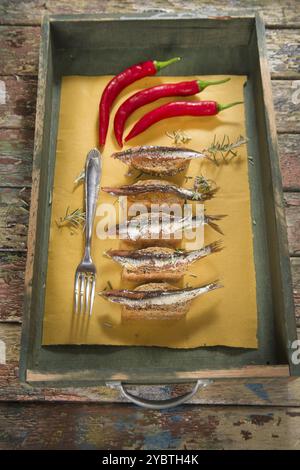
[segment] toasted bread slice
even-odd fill
[[[123,267],[122,274],[122,280],[126,281],[135,282],[141,282],[164,281],[177,281],[181,280],[185,273],[185,270],[179,269],[176,271],[167,271],[167,270],[159,272],[151,271],[153,272],[141,271],[131,271]]]
[[[167,281],[178,281],[183,277],[187,270],[187,265],[177,266],[173,263],[172,265],[171,262],[168,266],[164,266],[163,269],[158,267],[152,266],[124,266],[122,272],[122,279],[126,281],[136,282]],[[172,255],[174,253],[174,249],[167,247],[159,247],[150,247],[140,250],[141,254],[159,253],[163,253]]]
[[[145,248],[152,247],[154,243],[158,247],[170,247],[176,249],[181,245],[182,239],[176,238],[172,234],[169,239],[157,238],[141,239],[137,240],[125,239],[122,240],[124,244],[125,245],[132,249],[133,246],[136,249],[140,249]]]
[[[170,160],[166,159],[157,161],[146,158],[142,158],[136,159],[131,161],[131,167],[135,169],[144,173],[149,174],[155,176],[173,176],[188,169],[190,161],[183,158],[179,158]]]
[[[122,311],[122,320],[175,320],[182,319],[187,313],[191,305],[191,301],[186,301],[188,302],[178,304],[175,306],[168,306],[170,305],[152,307],[147,309],[137,308],[130,308],[126,306],[123,306]],[[161,283],[154,283],[144,284],[138,287],[134,290],[139,291],[151,291],[159,290],[163,291],[172,290],[176,290],[177,288],[165,282]]]
[[[166,205],[179,204],[181,207],[184,203],[184,199],[177,195],[173,193],[167,193],[156,191],[158,192],[145,193],[127,196],[127,201],[128,209],[134,204],[143,204],[149,211],[152,205],[157,204],[161,206]],[[168,185],[170,184],[168,181],[164,180],[148,179],[150,180],[140,180],[133,184],[136,185],[146,185],[144,186],[160,185],[164,184]]]
[[[175,250],[169,247],[165,247],[153,246],[146,248],[135,250],[109,250],[104,254],[109,257],[123,268],[122,279],[126,281],[140,282],[153,281],[164,281],[171,280],[175,281],[180,280],[187,271],[191,264],[206,257],[211,254],[220,252],[223,248],[220,239],[203,247],[198,249],[189,251],[183,250]]]

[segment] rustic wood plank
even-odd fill
[[[300,255],[300,193],[285,193],[284,195],[286,211],[287,228],[288,232],[289,245],[290,255]]]
[[[3,364],[15,365],[18,363],[20,350],[20,345],[21,329],[19,324],[1,323],[0,326],[0,339],[5,345],[5,361],[2,357],[1,362]]]
[[[33,129],[35,122],[35,111],[36,97],[37,81],[35,77],[15,76],[17,77],[7,76],[2,76],[0,81],[5,82],[1,86],[5,91],[5,102],[0,105],[0,128],[26,128]],[[272,87],[276,117],[277,129],[279,133],[300,133],[300,110],[299,106],[300,98],[300,80],[272,80]]]
[[[7,77],[0,77],[0,84],[2,92],[0,107],[0,127],[9,128],[34,128],[35,120],[35,107],[36,103],[37,81],[36,77],[28,77],[11,76]]]
[[[118,389],[103,386],[79,388],[68,387],[63,389],[32,387],[21,385],[18,378],[18,365],[21,328],[19,324],[0,323],[0,339],[5,345],[6,353],[4,361],[2,354],[0,369],[0,401],[43,401],[47,400],[58,401],[102,402],[106,401],[125,402]],[[223,380],[215,380],[204,389],[200,390],[193,399],[193,403],[247,404],[279,405],[283,403],[295,406],[300,406],[300,381],[277,378],[237,379],[232,378],[230,382]],[[129,387],[132,392],[149,396],[159,395],[162,399],[171,396],[179,395],[184,393],[192,386],[183,384],[172,386],[168,385],[162,386]]]
[[[195,369],[191,371],[181,371],[175,374],[175,380],[182,383],[185,381],[230,379],[240,379],[242,378],[258,380],[264,378],[284,378],[288,380],[290,376],[289,366],[287,364],[267,365],[247,365],[239,367],[229,368],[207,369],[203,368],[199,370]],[[174,383],[174,371],[169,369],[164,369],[163,375],[154,369],[148,370],[142,376],[140,371],[131,370],[130,372],[121,369],[117,371],[111,371],[108,373],[100,369],[91,371],[86,379],[92,382],[105,381],[116,383],[115,382],[150,383],[161,381],[162,376],[165,383],[169,384]],[[27,369],[26,374],[26,380],[33,386],[40,386],[46,384],[50,386],[63,383],[68,385],[77,384],[82,378],[82,371],[78,370],[71,371],[66,369],[66,371],[59,371],[49,372]],[[63,355],[61,357],[63,361]]]
[[[1,323],[0,328],[0,339],[5,345],[6,353],[4,361],[2,352],[0,368],[0,401],[55,401],[59,402],[72,401],[95,403],[108,402],[126,402],[117,388],[103,386],[79,388],[70,387],[64,388],[45,388],[20,385],[18,375],[18,367],[21,327],[17,324]],[[270,406],[279,405],[300,406],[300,380],[292,380],[284,378],[259,378],[253,379],[249,378],[239,379],[233,378],[229,381],[222,379],[215,379],[205,388],[200,390],[193,399],[191,403],[208,404],[217,404],[261,405]],[[190,384],[179,384],[181,385],[129,386],[131,392],[148,397],[154,397],[163,399],[183,394],[191,388]]]
[[[37,75],[38,69],[38,56],[40,37],[40,27],[28,27],[0,26],[0,75]],[[268,57],[272,78],[287,78],[300,79],[299,61],[300,53],[300,29],[286,30],[278,29],[280,30],[266,30],[266,36],[268,51]]]
[[[300,133],[300,109],[299,105],[300,101],[300,81],[298,80],[290,81],[292,80],[272,80],[272,91],[275,110],[276,123],[277,127],[277,132],[282,133]]]
[[[278,156],[277,130],[275,116],[273,112],[273,101],[271,83],[269,76],[265,35],[265,28],[260,14],[256,19],[257,46],[260,52],[259,57],[260,75],[263,94],[261,98],[255,101],[257,108],[257,114],[258,136],[263,136],[260,140],[260,146],[263,152],[268,152],[270,160],[269,165],[264,161],[261,167],[261,175],[264,181],[264,203],[268,228],[268,240],[270,260],[270,268],[274,277],[272,297],[274,301],[273,313],[275,322],[279,330],[275,341],[283,347],[287,345],[290,339],[296,335],[294,313],[294,304],[290,287],[292,280],[290,268],[289,251],[290,247],[288,237],[285,211],[281,189],[282,181]],[[294,361],[289,358],[291,374],[297,373]],[[267,136],[267,145],[264,139],[264,131]],[[269,178],[269,172],[271,172],[271,181],[267,182]],[[274,210],[274,216],[270,216]],[[265,126],[265,131],[261,129]]]
[[[30,189],[2,188],[0,195],[0,248],[8,249],[12,248],[22,250],[26,248],[26,244],[28,221],[28,214],[30,193]]]
[[[31,185],[32,160],[33,148],[33,130],[29,129],[0,129],[0,186],[27,187]]]
[[[0,75],[13,75],[17,74],[28,75],[32,75],[37,73],[38,65],[38,55],[40,36],[40,28],[34,27],[22,27],[0,26]]]
[[[199,390],[189,403],[195,404],[257,405],[272,406],[300,406],[300,381],[282,378],[238,379],[233,378],[229,381],[220,379],[213,380],[204,388]],[[129,402],[121,394],[118,388],[105,386],[89,387],[43,388],[35,386],[21,385],[18,376],[18,363],[15,361],[0,365],[0,402],[14,401],[39,402],[49,401],[56,402],[106,403],[104,402],[125,403]],[[193,384],[156,385],[139,386],[131,385],[126,387],[132,393],[143,397],[159,399],[166,399],[184,394],[190,390]]]
[[[300,429],[300,415],[299,408],[229,407],[213,407],[205,408],[187,405],[174,410],[159,411],[145,410],[131,406],[111,405],[39,404],[3,403],[0,408],[1,412],[0,431],[0,449],[103,449],[107,450],[120,449],[145,449],[149,450],[194,449],[299,449]]]
[[[283,184],[283,189],[286,191],[300,191],[300,154],[299,150],[300,146],[300,134],[279,134],[278,139],[280,162]]]
[[[296,322],[300,334],[300,257],[296,257],[298,258],[291,258],[291,266],[293,282],[293,288],[295,307]],[[300,338],[300,335],[297,336]]]
[[[24,285],[24,276],[26,257],[26,253],[22,253],[0,252],[0,321],[18,322],[21,321],[23,307]]]
[[[122,0],[122,11],[129,13],[136,13],[156,11],[158,12],[179,12],[189,14],[193,13],[204,16],[219,16],[226,15],[237,16],[250,15],[256,12],[261,12],[265,20],[268,25],[277,25],[282,27],[299,26],[299,3],[295,0],[289,0],[288,4],[285,0],[278,0],[275,2],[271,0],[256,0],[255,3],[251,0],[224,0],[221,4],[219,0],[191,0],[187,3],[177,0],[150,0],[146,3],[133,0]],[[85,0],[78,2],[70,2],[67,0],[52,0],[49,3],[44,0],[30,0],[25,2],[18,0],[2,0],[0,7],[0,24],[26,24],[30,25],[34,24],[39,25],[42,17],[45,13],[50,14],[68,14],[91,13],[95,14],[104,13],[116,13],[120,12],[120,3],[116,0]],[[26,15],[23,14],[26,7]]]
[[[300,79],[300,74],[299,60],[300,58],[300,29],[294,29],[292,30],[272,30],[266,31],[266,39],[269,65],[272,78],[291,78]]]

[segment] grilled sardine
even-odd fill
[[[134,147],[124,151],[112,154],[112,158],[118,159],[129,166],[145,173],[162,176],[163,175],[174,175],[182,171],[186,170],[191,159],[200,159],[205,158],[205,154],[186,148],[159,146],[143,146],[141,147]]]
[[[203,201],[210,199],[214,196],[218,189],[219,188],[211,188],[204,192],[200,192],[185,188],[169,182],[161,180],[142,180],[130,185],[124,185],[120,187],[103,187],[102,190],[115,196],[129,196],[138,200],[143,199],[139,196],[144,196],[152,193],[165,195],[168,194],[174,195],[180,199],[186,200]]]
[[[112,302],[121,304],[131,308],[136,308],[140,309],[143,308],[148,309],[152,307],[162,307],[176,305],[186,303],[203,294],[219,288],[223,286],[217,282],[214,282],[209,284],[194,288],[174,289],[173,286],[169,286],[162,282],[163,290],[160,284],[155,283],[142,285],[136,290],[130,290],[126,289],[120,290],[108,290],[100,292],[99,294],[108,300]]]
[[[221,220],[226,215],[217,215],[213,216],[205,215],[201,217],[196,216],[184,218],[161,213],[143,213],[116,226],[116,233],[121,238],[134,241],[143,240],[147,240],[168,239],[173,237],[181,231],[194,229],[202,226],[206,224],[212,227],[216,231],[223,235],[221,228],[213,221]],[[115,227],[107,232],[114,235],[115,232]]]

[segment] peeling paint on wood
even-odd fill
[[[269,30],[266,34],[267,49],[268,53],[268,58],[270,66],[270,70],[272,78],[281,77],[288,77],[300,78],[300,70],[299,66],[300,52],[300,30]]]
[[[20,253],[0,252],[0,321],[19,322],[21,321],[23,306],[24,284],[24,273],[25,269],[26,253]]]
[[[37,74],[39,44],[40,34],[39,28],[25,27],[0,26],[0,75],[14,75],[18,74],[29,75]]]
[[[7,77],[2,77],[6,84],[7,96],[6,103],[0,106],[0,127],[5,128],[28,128],[33,129],[35,121],[35,106],[36,102],[37,80],[35,77],[28,77],[11,76]]]
[[[300,109],[298,100],[295,100],[295,94],[296,90],[300,89],[300,80],[272,80],[272,91],[274,103],[277,132],[282,133],[300,133]]]
[[[278,137],[279,150],[281,170],[283,182],[283,186],[284,190],[293,191],[300,191],[300,151],[299,153],[300,145],[300,134],[280,134]]]
[[[292,258],[291,261],[292,274],[293,284],[293,290],[295,306],[296,322],[299,329],[300,327],[300,258],[298,257],[296,258]],[[300,335],[298,334],[299,339],[300,339]]]
[[[154,14],[178,12],[188,15],[195,14],[199,15],[216,17],[225,16],[247,16],[258,12],[262,12],[267,25],[277,25],[281,27],[300,26],[298,4],[297,0],[276,0],[276,2],[269,0],[228,0],[221,2],[217,0],[191,0],[187,3],[180,0],[149,0],[145,3],[134,0],[122,0],[122,12],[131,13],[153,12]],[[91,13],[95,14],[104,13],[116,13],[120,11],[120,2],[116,0],[83,0],[71,3],[67,0],[53,0],[49,1],[41,0],[26,0],[26,2],[18,0],[2,0],[0,7],[0,24],[18,24],[39,25],[44,14],[68,14]],[[26,15],[23,14],[26,7]]]
[[[16,325],[8,323],[2,323],[0,326],[0,340],[4,342],[6,347],[6,364],[13,363],[17,363],[19,357],[20,349],[20,330],[19,325]]]
[[[2,80],[0,80],[0,105],[2,105],[6,103],[6,85],[4,81]]]
[[[27,232],[29,211],[30,195],[30,190],[28,189],[22,190],[22,188],[2,188],[0,195],[0,249],[9,249],[13,247],[18,250],[19,249],[23,250],[26,249],[27,239]]]
[[[144,450],[199,449],[298,449],[300,440],[300,419],[298,409],[242,407],[198,407],[186,405],[176,409],[162,412],[142,409],[126,405],[114,405],[113,408],[107,405],[46,404],[0,404],[1,417],[0,424],[0,449],[101,449],[110,450],[117,449]],[[242,428],[233,423],[242,422]]]
[[[0,339],[0,365],[6,364],[6,345],[5,341],[4,341]]]
[[[0,186],[9,186],[14,187],[18,186],[22,187],[31,185],[32,158],[33,150],[33,130],[29,129],[0,129]]]
[[[299,238],[300,232],[300,193],[285,193],[284,195],[288,235],[290,255],[300,255],[300,242]]]

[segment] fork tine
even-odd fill
[[[85,302],[85,313],[88,313],[89,311],[90,294],[91,280],[91,275],[87,275],[86,282]]]
[[[93,303],[94,303],[95,292],[95,288],[96,280],[94,275],[92,276],[91,277],[92,283],[90,303],[89,315],[91,316],[92,312]]]
[[[74,300],[75,304],[74,307],[76,315],[78,313],[79,299],[79,273],[76,272],[75,277],[75,283],[74,296]]]
[[[80,313],[84,313],[84,301],[85,283],[85,274],[83,273],[79,276],[81,276],[80,291]]]

